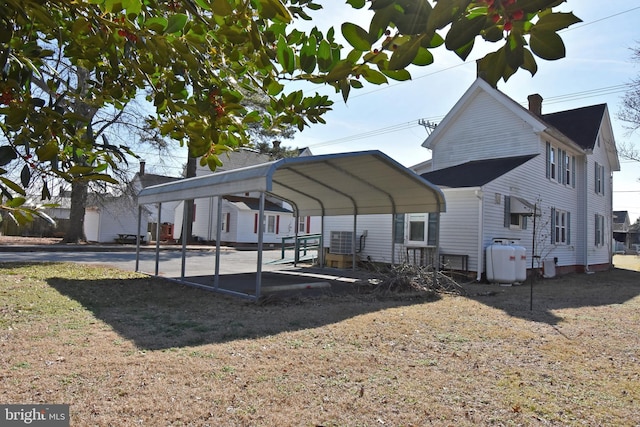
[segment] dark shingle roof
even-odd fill
[[[430,182],[439,186],[455,188],[470,187],[477,187],[482,186],[488,183],[523,164],[538,155],[531,155],[483,160],[472,161],[462,164],[422,174],[421,176]]]
[[[146,173],[141,175],[138,172],[137,177],[139,178],[142,188],[145,188],[150,186],[162,184],[175,181],[182,179],[178,177],[170,177],[161,175],[151,174]]]
[[[228,201],[232,203],[243,203],[252,210],[259,211],[259,199],[257,198],[236,196],[224,196],[223,198]],[[282,212],[291,213],[291,211],[265,199],[265,210],[272,212]]]
[[[591,106],[542,115],[542,119],[547,123],[551,125],[585,149],[593,149],[600,127],[605,112],[606,104],[600,104]]]

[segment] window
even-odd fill
[[[516,229],[520,230],[523,229],[527,229],[527,216],[521,212],[511,212],[516,208],[512,209],[512,204],[523,203],[519,198],[514,197],[515,201],[512,203],[512,197],[504,195],[504,228]]]
[[[565,211],[552,208],[551,211],[551,244],[571,244],[570,226],[570,212]]]
[[[266,233],[270,233],[272,234],[276,233],[276,216],[272,215],[267,215],[266,218]]]
[[[426,220],[426,214],[409,214],[409,236],[408,240],[414,242],[425,242]]]
[[[556,163],[555,148],[551,148],[550,151],[550,158],[549,162],[550,172],[550,179],[556,179]]]
[[[279,215],[269,215],[265,214],[263,223],[264,227],[264,232],[272,234],[279,234]],[[259,214],[255,212],[254,219],[254,233],[258,233],[258,218]]]
[[[554,180],[562,184],[569,185],[575,188],[575,178],[576,174],[575,167],[575,157],[563,150],[553,147],[548,141],[546,144],[546,177],[551,180]]]
[[[397,214],[393,216],[394,239],[394,243],[404,244],[406,240],[406,244],[413,245],[422,246],[426,245],[433,246],[437,244],[437,235],[439,223],[439,215],[436,213],[430,213],[428,214],[422,213],[420,214]],[[407,234],[405,237],[405,229]]]
[[[306,228],[306,218],[308,217],[301,216],[299,217],[298,218],[298,232],[301,233],[308,233],[308,231]]]
[[[604,245],[604,235],[605,237],[604,228],[604,216],[597,214],[595,214],[595,244],[596,246],[600,246]]]
[[[597,162],[595,162],[594,175],[595,179],[594,186],[594,190],[596,194],[600,194],[604,195],[605,175],[605,169],[603,165],[601,165]]]

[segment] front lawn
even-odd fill
[[[468,285],[468,296],[444,296],[430,300],[413,297],[378,297],[359,294],[277,301],[256,304],[140,275],[102,267],[67,264],[0,264],[0,400],[4,403],[69,403],[72,425],[125,426],[262,426],[589,425],[636,426],[640,420],[640,272],[619,269],[591,275],[574,275],[534,284],[533,310],[529,310],[530,286]]]

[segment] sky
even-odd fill
[[[435,63],[428,66],[411,68],[412,80],[377,86],[365,83],[364,89],[352,90],[347,103],[330,87],[314,86],[312,91],[331,96],[334,101],[333,110],[324,117],[327,124],[313,125],[297,135],[294,139],[283,141],[283,145],[297,148],[309,147],[315,155],[367,150],[379,150],[405,166],[409,167],[429,159],[432,153],[420,145],[428,135],[420,120],[438,124],[476,78],[475,60],[500,47],[479,41],[466,62],[442,48],[435,51]],[[538,71],[534,77],[522,69],[506,82],[498,83],[498,89],[516,101],[525,105],[528,94],[539,93],[543,98],[543,114],[591,105],[607,103],[617,144],[630,143],[640,149],[640,133],[629,134],[623,122],[618,119],[623,97],[632,79],[640,77],[640,63],[632,60],[632,49],[640,47],[640,0],[569,0],[556,10],[571,11],[584,21],[560,32],[567,49],[566,57],[557,61],[547,61],[537,58]],[[632,223],[640,217],[640,163],[620,158],[621,170],[613,174],[613,210],[628,210]],[[323,30],[332,25],[338,28],[342,22],[354,22],[368,27],[368,12],[353,10],[341,0],[322,0],[324,9],[315,13],[311,24]],[[153,167],[154,160],[149,158],[146,162]]]

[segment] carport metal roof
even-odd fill
[[[367,151],[281,159],[258,165],[178,181],[145,188],[138,195],[139,205],[259,191],[289,202],[300,216],[328,216],[358,214],[384,214],[420,212],[441,212],[445,210],[445,199],[440,189],[379,151]]]
[[[439,212],[445,212],[445,197],[439,188],[379,151],[366,151],[282,159],[258,165],[191,178],[145,188],[138,195],[139,212],[138,227],[140,232],[142,205],[187,200],[253,192],[260,192],[260,216],[264,215],[265,194],[290,202],[298,216],[327,216],[354,215],[353,250],[353,265],[355,269],[355,221],[356,215]],[[264,224],[259,220],[257,269],[255,299],[260,297]],[[220,253],[220,239],[216,239],[216,258],[213,290],[236,294],[238,293],[218,288]],[[183,263],[181,281],[187,283],[184,279],[186,242],[183,238]],[[218,236],[221,231],[221,203],[218,203]],[[158,272],[159,247],[156,241],[156,276]],[[395,232],[392,228],[392,238]]]

